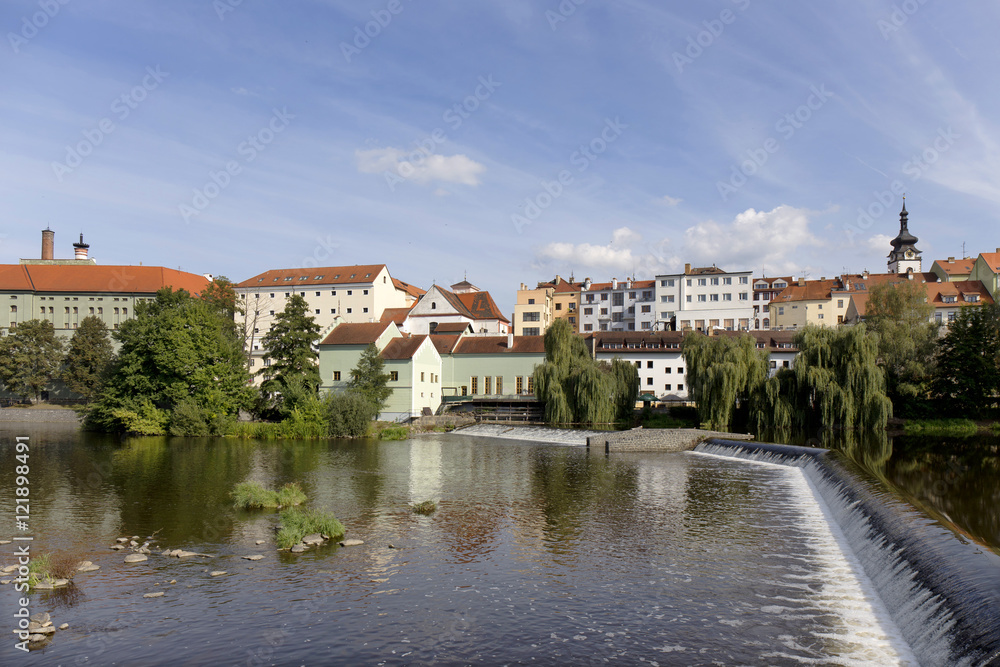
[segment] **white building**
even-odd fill
[[[255,372],[262,367],[263,350],[260,341],[269,330],[277,314],[284,310],[286,301],[294,294],[302,296],[309,305],[309,311],[321,328],[320,340],[340,322],[361,323],[378,322],[385,309],[410,308],[425,291],[392,277],[384,264],[331,267],[280,269],[267,271],[237,284],[235,290],[245,309],[245,315],[237,315],[237,322],[246,333],[247,345],[251,353],[251,371]]]
[[[647,331],[643,332],[599,332],[587,338],[588,348],[597,360],[611,362],[615,357],[636,365],[640,381],[639,394],[650,393],[662,401],[686,401],[688,397],[685,365],[681,350],[683,331]]]
[[[656,320],[656,310],[654,280],[636,281],[629,279],[619,282],[616,278],[608,283],[592,283],[588,277],[580,286],[579,320],[580,326],[579,331],[584,334],[601,331],[651,331]]]
[[[769,330],[771,326],[769,307],[770,301],[778,296],[794,279],[790,276],[784,277],[767,277],[753,278],[753,315],[752,330]]]
[[[691,329],[705,332],[718,329],[731,331],[750,330],[753,313],[751,301],[751,271],[727,272],[716,267],[693,267],[686,263],[684,274],[658,275],[655,280],[656,329],[681,331]]]
[[[417,335],[437,333],[460,333],[470,326],[473,333],[494,334],[506,334],[512,332],[510,322],[502,313],[488,292],[480,290],[466,281],[452,286],[452,291],[434,285],[424,294],[410,310],[401,328],[403,332]]]

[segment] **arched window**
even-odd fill
[[[436,309],[436,302],[432,302],[431,305],[431,309]]]

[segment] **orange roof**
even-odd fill
[[[719,274],[723,274],[727,272],[715,266],[710,267],[693,267],[685,271],[685,275],[696,275]]]
[[[927,285],[927,301],[938,308],[972,303],[985,304],[992,304],[994,301],[988,290],[980,280],[970,281],[942,282]],[[948,303],[944,301],[944,296],[957,296],[957,302]],[[978,294],[978,301],[971,301],[967,298]]]
[[[866,292],[862,293],[855,293],[850,296],[859,317],[866,317],[867,304],[869,299],[869,294]]]
[[[941,271],[948,275],[966,275],[970,274],[974,265],[976,260],[973,258],[966,258],[960,259],[950,258],[946,260],[936,260],[933,265],[939,267]]]
[[[489,292],[482,291],[471,293],[453,294],[472,315],[475,320],[494,319],[509,323],[509,321],[502,313],[491,297]]]
[[[425,335],[417,335],[409,337],[392,339],[382,351],[380,356],[384,359],[389,360],[402,360],[412,358],[421,345],[429,337]]]
[[[372,323],[340,323],[319,345],[365,345],[375,342],[392,322],[388,320]]]
[[[405,292],[413,297],[418,298],[427,292],[427,291],[395,278],[392,278],[393,285],[398,289]]]
[[[154,294],[161,288],[170,287],[176,290],[183,289],[197,296],[210,282],[206,277],[163,267],[145,266],[62,265],[0,265],[0,290],[26,290],[40,292]]]
[[[996,252],[990,253],[981,253],[981,256],[994,273],[1000,273],[1000,249]]]
[[[361,265],[337,267],[299,268],[270,270],[238,283],[238,288],[247,288],[261,286],[270,286],[278,284],[295,285],[361,284],[373,282],[378,273],[386,268],[384,264],[376,265]]]
[[[795,301],[824,300],[831,298],[831,294],[833,289],[839,285],[838,281],[833,279],[828,279],[824,280],[814,280],[804,281],[804,284],[792,283],[782,290],[771,302],[780,304]]]
[[[460,339],[454,349],[453,354],[486,354],[511,353],[544,354],[544,336],[513,336],[513,347],[507,348],[508,336],[465,336]]]
[[[431,336],[431,341],[437,350],[439,354],[451,354],[461,336],[458,335],[442,335],[436,334]]]
[[[398,326],[402,325],[406,318],[412,306],[408,307],[392,308],[385,308],[380,319],[383,322],[393,321]]]
[[[643,280],[641,281],[632,281],[631,286],[628,285],[627,281],[619,281],[616,288],[612,286],[612,282],[600,283],[591,283],[589,291],[599,291],[616,289],[621,290],[630,290],[650,288],[655,287],[655,280]]]
[[[467,322],[442,322],[437,325],[434,330],[434,335],[443,334],[454,334],[466,332],[471,326],[471,324]]]

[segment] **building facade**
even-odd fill
[[[607,283],[592,283],[589,278],[580,285],[579,317],[580,333],[585,334],[601,331],[651,331],[656,320],[655,286],[652,280],[639,281],[628,279],[621,281],[614,279]]]
[[[657,275],[655,281],[656,318],[655,329],[680,331],[693,330],[705,332],[718,329],[732,331],[750,329],[753,318],[753,310],[751,302],[751,271],[728,272],[716,267],[696,267],[686,264],[684,274]]]

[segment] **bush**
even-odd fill
[[[409,438],[409,429],[402,426],[390,426],[382,429],[379,433],[379,439],[392,441],[405,440]]]
[[[939,419],[937,420],[910,421],[905,424],[904,428],[907,435],[952,436],[968,436],[975,435],[979,429],[976,423],[968,419]]]
[[[178,403],[171,412],[169,428],[170,435],[190,437],[205,436],[210,435],[210,429],[205,411],[191,398],[186,398]]]
[[[281,512],[280,519],[281,527],[276,537],[276,542],[279,548],[286,549],[298,543],[307,535],[314,533],[319,533],[336,540],[342,538],[345,533],[343,525],[330,513],[307,509],[293,508]]]
[[[367,434],[372,421],[376,416],[376,406],[368,399],[358,393],[344,393],[330,396],[326,401],[328,411],[329,433],[330,437],[362,437]]]
[[[287,507],[302,504],[306,499],[305,494],[297,484],[293,483],[286,484],[278,491],[271,490],[256,482],[243,482],[235,486],[231,494],[234,500],[234,507],[247,510],[256,509]]]
[[[429,515],[436,511],[437,507],[434,501],[429,500],[413,505],[413,512],[422,515]]]
[[[118,407],[110,409],[110,413],[106,418],[106,423],[111,424],[110,432],[115,432],[140,435],[162,435],[166,433],[170,415],[166,411],[156,408],[149,399],[143,399],[138,402],[134,402],[128,407]]]

